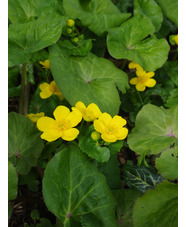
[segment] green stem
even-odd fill
[[[80,132],[82,128],[84,123],[84,119],[83,118],[80,126],[79,130]]]
[[[28,81],[27,84],[25,87],[25,91],[24,94],[25,92],[24,98],[23,113],[25,116],[28,112],[28,106],[29,102],[30,88],[30,84]]]
[[[139,92],[140,91],[137,91],[141,104],[144,105],[144,103]]]
[[[24,104],[25,87],[26,75],[26,64],[28,63],[24,63],[22,67],[21,82],[21,88],[19,100],[19,112],[20,114],[24,114],[23,108]]]

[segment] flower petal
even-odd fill
[[[55,130],[45,131],[41,136],[41,138],[47,140],[45,141],[51,142],[56,140],[61,137],[61,135],[60,131],[53,129]]]
[[[112,134],[108,134],[104,132],[104,133],[101,134],[101,137],[104,141],[109,142],[115,142],[117,140],[116,136]]]
[[[49,117],[41,117],[37,122],[37,128],[41,131],[45,131],[52,130],[56,128],[56,121],[53,119]]]
[[[55,109],[53,114],[56,120],[59,121],[66,119],[70,113],[70,110],[65,106],[59,105],[61,106],[59,106]]]
[[[138,79],[139,78],[136,77],[132,78],[129,82],[130,84],[135,85],[138,83]]]
[[[95,103],[92,103],[88,105],[87,110],[88,111],[94,112],[93,113],[94,117],[97,118],[102,114],[102,113],[99,108]]]
[[[143,83],[139,83],[136,85],[136,89],[139,91],[144,91],[146,87]]]
[[[132,62],[130,62],[128,66],[131,70],[132,69],[143,70],[141,66],[139,64]]]
[[[118,128],[122,128],[125,124],[126,126],[126,122],[127,123],[125,119],[120,116],[116,115],[115,115],[112,120],[111,123],[113,125]]]
[[[117,136],[116,134],[118,140],[122,140],[126,138],[128,134],[128,129],[127,128],[123,128],[121,129],[117,132]]]
[[[70,141],[74,140],[78,135],[79,134],[79,130],[75,128],[69,128],[71,129],[63,130],[62,135],[63,136],[61,136],[63,140]]]
[[[145,74],[147,75],[145,76],[149,76],[147,77],[150,78],[154,76],[156,74],[153,72],[149,72]]]
[[[139,77],[146,75],[146,70],[145,72],[142,68],[142,70],[138,70],[136,71],[136,75]]]
[[[86,107],[83,102],[80,101],[75,104],[75,108],[77,108],[83,115],[83,113],[86,109]]]
[[[71,127],[74,127],[80,123],[82,119],[82,114],[79,114],[81,113],[75,110],[74,110],[71,112],[70,113],[66,119],[70,121],[71,125]]]
[[[39,87],[41,91],[40,93],[40,97],[43,99],[49,98],[52,94],[52,91],[50,91],[50,85],[47,83],[42,83],[42,85],[41,83]]]
[[[95,120],[94,123],[94,129],[99,132],[102,133],[105,131],[105,125],[99,120]]]
[[[112,119],[113,118],[109,115],[111,114],[106,113],[102,113],[98,120],[102,122],[104,125],[108,125],[109,123]]]
[[[148,87],[154,87],[156,84],[156,80],[152,79],[150,79],[144,84]]]

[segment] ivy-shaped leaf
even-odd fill
[[[178,177],[178,147],[173,147],[175,148],[170,148],[162,152],[161,156],[158,158],[156,158],[155,165],[155,166],[160,174],[165,178],[171,180],[176,180]]]
[[[178,0],[157,0],[158,4],[161,6],[162,10],[166,17],[176,24],[178,27]]]
[[[147,1],[141,0],[134,0],[134,15],[136,15],[138,14],[146,16],[150,18],[157,32],[159,30],[163,21],[163,16],[162,11],[158,4],[153,0],[145,0]]]
[[[133,212],[133,216],[134,226],[137,227],[150,227],[148,226],[155,227],[166,227],[164,226],[174,227],[178,226],[178,185],[176,184],[171,183],[167,181],[163,181],[156,186],[154,190],[149,189],[146,194],[139,198],[137,200],[134,206]]]
[[[127,90],[125,89],[129,87],[128,82],[128,78],[126,74],[122,71],[113,65],[113,63],[106,59],[98,57],[90,52],[86,57],[81,57],[69,56],[69,52],[64,47],[62,48],[56,44],[49,48],[49,59],[50,61],[52,74],[55,80],[57,85],[63,94],[66,100],[73,106],[74,106],[76,102],[81,101],[87,105],[91,103],[94,103],[98,105],[102,112],[106,112],[112,115],[118,114],[119,110],[120,102],[119,95],[116,86],[123,94]]]
[[[70,16],[75,19],[76,18],[80,19],[82,23],[84,26],[88,26],[89,29],[98,35],[102,35],[104,31],[105,31],[109,28],[117,27],[118,26],[130,17],[131,13],[120,13],[119,9],[115,6],[111,0],[93,0],[89,1],[73,0],[63,0],[63,4],[66,12]]]
[[[128,137],[127,142],[130,148],[130,149],[140,154],[157,154],[168,148],[177,141],[178,125],[177,121],[178,119],[178,110],[177,106],[170,109],[165,109],[162,107],[158,107],[151,104],[147,104],[140,110],[136,118],[135,126],[132,130]]]
[[[99,141],[95,141],[91,138],[91,134],[94,130],[93,124],[91,128],[90,126],[89,129],[86,134],[80,137],[79,141],[79,145],[80,149],[90,157],[98,161],[99,162],[107,162],[109,160],[110,156],[110,150],[106,147],[101,147],[98,142]]]
[[[8,141],[9,151],[8,155],[10,160],[14,165],[19,173],[24,175],[28,174],[32,166],[36,166],[37,165],[37,161],[43,148],[43,143],[40,137],[40,134],[31,121],[26,117],[22,115],[18,114],[14,112],[10,112],[8,118]]]
[[[153,189],[157,183],[161,182],[164,179],[159,175],[155,174],[151,172],[150,171],[147,167],[143,166],[129,166],[125,165],[124,168],[124,179],[126,183],[129,187],[132,187],[138,189],[140,192],[145,193],[149,188]]]
[[[168,57],[169,50],[170,48],[168,42],[164,39],[158,39],[154,36],[147,38],[148,35],[152,35],[154,33],[155,29],[151,22],[150,18],[139,15],[137,15],[123,23],[120,27],[114,28],[108,30],[107,42],[108,50],[111,55],[112,56],[117,59],[127,59],[134,62],[138,64],[144,69],[148,71],[154,71],[159,68],[164,64]],[[142,29],[143,27],[143,33]]]
[[[83,226],[106,226],[115,227],[117,226],[114,213],[115,201],[103,175],[98,171],[96,167],[82,151],[80,151],[78,147],[71,146],[56,154],[46,167],[43,182],[43,192],[44,200],[49,210],[57,216],[62,222],[64,226],[77,226],[72,224],[73,220],[83,223]]]
[[[17,197],[18,187],[18,178],[15,167],[13,165],[9,160],[8,163],[8,201],[15,199]]]
[[[56,14],[52,14],[54,15],[49,15],[27,23],[19,24],[16,23],[9,26],[8,38],[9,40],[9,66],[13,66],[17,64],[21,64],[26,62],[31,58],[32,54],[33,53],[53,44],[56,43],[60,36],[62,32],[62,25],[66,25],[66,21],[65,17],[60,16]]]

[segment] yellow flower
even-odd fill
[[[100,138],[100,133],[96,131],[95,131],[91,133],[91,138],[95,141],[99,140]]]
[[[67,21],[67,25],[70,27],[73,27],[75,23],[76,22],[72,19],[68,19]]]
[[[44,66],[43,67],[43,68],[50,69],[50,64],[49,60],[45,60],[44,62],[40,61],[39,63]]]
[[[101,133],[101,137],[104,141],[109,142],[114,142],[118,140],[122,140],[125,139],[128,133],[128,129],[124,127],[123,126],[127,123],[125,119],[124,119],[120,116],[116,115],[112,118],[108,113],[103,113],[98,119],[94,121],[94,126],[95,130]]]
[[[72,111],[73,110],[79,111],[82,115],[83,119],[88,122],[93,121],[97,118],[102,114],[99,108],[96,104],[92,103],[88,105],[88,107],[85,106],[84,103],[83,103],[79,101],[75,105],[75,107],[72,107]]]
[[[48,98],[52,95],[53,95],[53,94],[58,96],[61,101],[65,98],[64,97],[60,90],[59,89],[56,84],[55,81],[53,81],[49,84],[45,82],[41,84],[40,85],[39,87],[41,91],[40,93],[40,97],[43,99],[47,99]]]
[[[26,118],[27,117],[34,123],[36,123],[40,118],[45,116],[45,113],[43,112],[39,112],[41,113],[31,114],[33,113],[29,114],[26,114]]]
[[[178,46],[178,34],[177,34],[174,39],[175,42]]]
[[[143,71],[143,69],[140,65],[133,62],[130,62],[128,66],[130,70],[131,69],[134,69]]]
[[[136,73],[137,77],[132,78],[129,82],[130,84],[135,85],[136,85],[136,89],[139,91],[143,91],[147,88],[145,87],[151,87],[155,86],[156,82],[154,79],[150,79],[156,74],[154,72],[150,72],[146,73],[146,71],[142,70],[144,71],[139,70],[139,72],[137,69]]]
[[[56,140],[61,137],[63,140],[70,141],[74,140],[78,135],[79,134],[79,130],[73,127],[77,126],[82,119],[81,115],[74,111],[70,112],[70,110],[66,107],[61,105],[56,108],[53,114],[55,118],[55,119],[48,117],[41,117],[37,122],[37,128],[44,133],[41,136],[41,138],[46,140],[50,142]]]

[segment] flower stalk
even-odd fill
[[[26,74],[26,67],[27,63],[24,63],[22,67],[21,82],[21,89],[19,99],[19,113],[24,115],[24,102],[25,90]]]

